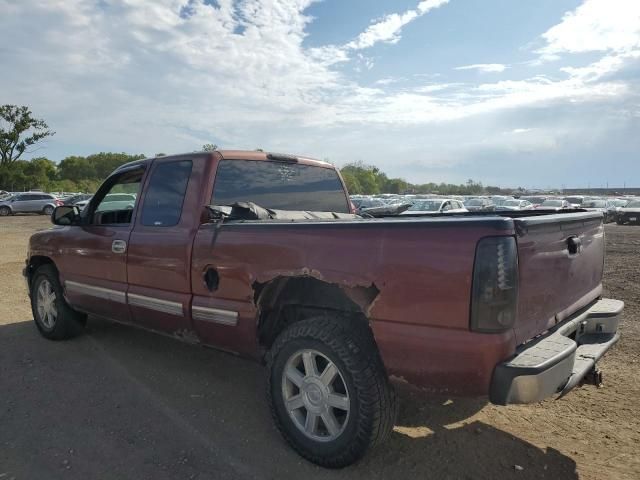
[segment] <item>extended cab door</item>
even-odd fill
[[[201,184],[206,157],[155,159],[141,199],[140,213],[130,239],[128,253],[128,300],[133,322],[150,329],[171,333],[189,338],[190,329],[189,310],[191,298],[191,272],[190,267],[193,239],[200,222],[200,214],[205,203],[202,199]]]
[[[60,270],[63,275],[66,294],[71,305],[80,310],[100,316],[120,321],[129,321],[129,311],[126,303],[127,281],[127,270],[126,263],[127,247],[137,210],[137,198],[145,171],[145,164],[138,164],[118,171],[105,181],[82,214],[84,222],[79,226],[68,227],[70,232],[68,245],[62,245],[63,255],[60,255]],[[135,200],[129,204],[109,200],[117,193],[130,193]]]

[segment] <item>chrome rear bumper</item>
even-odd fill
[[[564,395],[580,383],[595,368],[596,362],[619,340],[618,323],[625,304],[621,301],[610,299],[601,299],[556,326],[544,335],[521,346],[512,358],[498,365],[494,371],[490,391],[490,399],[492,403],[502,405],[522,403],[534,403],[556,394]]]

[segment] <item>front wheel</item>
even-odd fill
[[[397,401],[378,353],[371,333],[366,325],[351,325],[348,319],[340,320],[319,317],[294,323],[277,337],[268,357],[270,370],[268,393],[272,414],[277,427],[287,442],[303,457],[316,464],[331,468],[341,468],[356,462],[372,447],[382,442],[392,430],[397,414]]]
[[[62,288],[59,282],[56,269],[51,265],[43,265],[35,273],[30,286],[30,290],[32,311],[36,325],[40,333],[46,338],[54,340],[60,340],[72,338],[80,334],[83,330],[86,320],[86,315],[77,312],[70,307],[64,298]]]
[[[1,208],[0,206],[0,216],[8,216],[11,214],[11,210],[10,208],[6,206],[2,206]]]
[[[54,207],[50,205],[46,205],[48,206],[45,206],[42,213],[45,215],[50,216],[53,214],[54,208]]]

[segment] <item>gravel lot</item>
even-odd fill
[[[265,377],[262,366],[213,350],[195,347],[126,326],[91,320],[85,336],[66,342],[49,342],[40,337],[34,326],[21,274],[28,237],[33,231],[49,227],[48,218],[37,216],[0,218],[0,275],[3,293],[0,305],[0,479],[121,479],[324,478],[375,479],[379,478],[560,479],[640,479],[640,343],[639,313],[640,309],[640,227],[607,225],[607,258],[605,284],[607,294],[627,302],[620,343],[603,361],[605,388],[582,387],[563,399],[530,406],[495,407],[482,400],[434,398],[408,388],[401,388],[402,405],[398,425],[390,442],[357,465],[340,471],[323,470],[302,460],[285,445],[273,427],[264,399]]]

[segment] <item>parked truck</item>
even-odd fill
[[[244,151],[216,151],[138,160],[114,170],[83,210],[73,206],[58,206],[51,217],[55,227],[31,236],[24,272],[37,329],[47,339],[62,340],[81,334],[88,315],[124,322],[261,361],[268,365],[268,397],[275,424],[289,444],[306,459],[326,467],[343,467],[360,459],[369,448],[384,441],[393,428],[398,405],[391,379],[407,382],[430,391],[469,396],[487,396],[494,404],[530,403],[565,393],[586,380],[600,381],[596,362],[616,342],[623,302],[601,298],[605,239],[601,212],[525,211],[393,216],[367,219],[354,214],[340,173],[329,163],[296,156]],[[134,203],[108,202],[113,194],[132,194]]]

